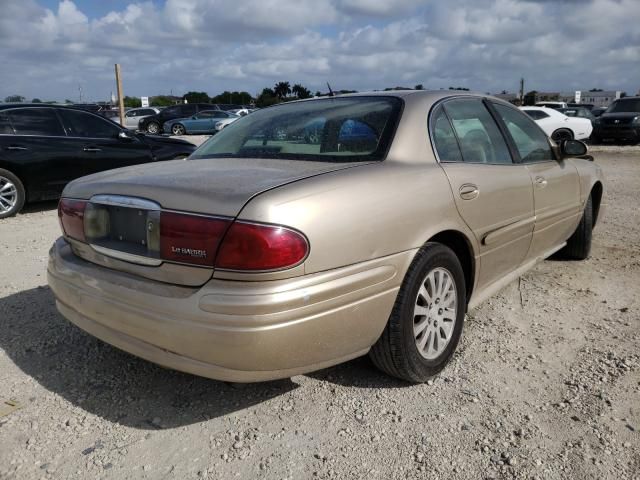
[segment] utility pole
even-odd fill
[[[79,103],[82,103],[82,87],[79,83],[78,87],[79,93]]]
[[[115,64],[115,72],[117,87],[117,91],[119,108],[119,112],[120,124],[124,126],[125,125],[124,116],[124,104],[122,88],[121,73],[119,64]]]
[[[521,78],[520,81],[520,104],[521,106],[524,105],[524,78]]]

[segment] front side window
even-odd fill
[[[7,112],[15,133],[19,135],[54,136],[65,136],[64,130],[53,109],[35,108],[25,108],[21,109],[14,109]]]
[[[121,130],[116,126],[98,116],[85,112],[76,110],[64,109],[60,113],[70,136],[76,137],[97,138],[116,138]]]
[[[400,115],[402,100],[395,97],[338,97],[311,101],[287,103],[261,110],[237,120],[210,139],[191,155],[191,159],[218,157],[268,158],[319,161],[349,162],[354,161],[378,161],[383,160],[389,147]]]
[[[461,162],[463,161],[459,146],[452,127],[443,109],[439,106],[433,115],[431,125],[431,135],[439,158],[441,162]]]
[[[450,100],[444,104],[444,108],[453,126],[460,144],[463,160],[470,163],[503,164],[512,164],[510,152],[500,130],[487,109],[481,99],[471,98]]]
[[[499,104],[492,104],[505,124],[515,144],[523,163],[526,163],[554,160],[554,156],[546,134],[529,118],[516,109]]]

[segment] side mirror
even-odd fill
[[[192,117],[191,115],[191,119],[195,119],[193,120],[197,119],[197,115],[193,115]]]
[[[118,139],[122,141],[132,141],[135,139],[134,138],[129,132],[122,130],[118,133]]]
[[[587,154],[587,146],[584,142],[577,140],[565,140],[560,145],[562,157],[564,158],[571,157],[579,157],[583,156]]]

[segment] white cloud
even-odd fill
[[[297,0],[291,3],[278,0],[167,0],[165,4],[133,1],[125,8],[96,17],[82,2],[63,0],[53,9],[44,8],[34,0],[5,0],[0,18],[0,98],[12,94],[43,98],[74,98],[81,83],[86,96],[94,100],[107,98],[114,88],[113,63],[122,64],[126,94],[138,95],[203,90],[215,95],[224,89],[258,91],[280,80],[303,83],[313,90],[324,90],[327,80],[334,87],[359,90],[420,83],[432,88],[463,86],[484,91],[516,90],[519,78],[524,75],[529,89],[554,90],[597,87],[622,89],[634,94],[640,86],[640,11],[635,0],[592,0],[577,2],[506,0],[395,1],[367,0]]]

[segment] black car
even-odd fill
[[[593,107],[591,110],[592,115],[594,115],[594,117],[598,117],[602,115],[606,110],[608,108],[604,107]]]
[[[626,97],[614,101],[601,116],[594,120],[594,129],[590,139],[594,142],[606,140],[628,141],[634,143],[640,142],[640,97]]]
[[[142,134],[134,134],[114,122],[91,112],[70,107],[54,106],[45,106],[41,104],[2,104],[0,108],[0,218],[8,217],[20,211],[25,202],[58,198],[65,185],[75,178],[110,169],[149,162],[182,158],[191,154],[196,149],[193,144],[181,140],[162,137],[149,137]]]
[[[205,110],[219,109],[215,105],[203,103],[196,103],[192,104],[179,104],[168,107],[164,109],[158,114],[149,116],[141,119],[138,125],[139,130],[153,135],[162,133],[165,121],[166,122],[173,119],[190,117],[196,114],[200,111]]]

